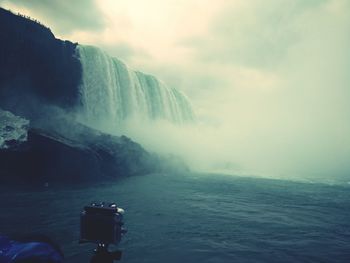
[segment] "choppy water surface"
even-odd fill
[[[38,190],[1,188],[2,208],[0,222],[0,232],[12,235],[33,232],[45,233],[57,240],[64,250],[67,262],[87,262],[94,246],[87,244],[78,246],[79,230],[79,213],[82,207],[94,200],[115,201],[126,210],[125,221],[129,231],[120,246],[124,251],[122,262],[209,262],[350,262],[350,185],[336,186],[290,182],[286,181],[203,174],[173,175],[153,174],[152,175],[128,178],[114,184],[103,184],[93,187],[52,187]]]

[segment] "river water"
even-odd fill
[[[115,202],[126,210],[125,221],[128,230],[119,247],[123,250],[122,262],[136,263],[147,262],[190,262],[212,263],[245,262],[350,262],[350,184],[332,185],[252,178],[212,174],[187,174],[181,175],[152,174],[144,176],[130,177],[114,183],[107,183],[91,186],[53,186],[38,188],[23,187],[13,188],[2,186],[0,196],[2,201],[0,223],[0,233],[12,236],[38,232],[46,234],[56,240],[65,252],[66,262],[88,262],[94,247],[92,244],[79,245],[79,213],[83,207],[93,201]]]

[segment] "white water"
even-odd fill
[[[21,117],[15,115],[8,111],[0,110],[0,149],[6,149],[11,148],[11,145],[16,145],[21,143],[27,141],[27,136],[29,121]]]
[[[178,124],[192,122],[194,118],[193,112],[190,104],[188,100],[182,93],[175,89],[167,86],[153,76],[132,70],[120,60],[113,58],[98,48],[91,46],[84,46],[80,45],[78,50],[83,72],[81,90],[81,98],[83,107],[84,117],[88,123],[107,123],[117,125],[130,118],[134,118],[142,120],[166,120]]]

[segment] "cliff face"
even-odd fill
[[[117,137],[104,134],[80,124],[67,112],[77,106],[79,96],[78,89],[81,79],[81,65],[76,55],[76,45],[70,42],[57,39],[49,29],[35,21],[12,13],[0,8],[0,121],[1,125],[0,148],[0,180],[11,182],[79,182],[93,180],[100,180],[105,177],[115,178],[154,171],[151,163],[155,164],[152,155],[145,151],[141,146],[125,137]],[[16,129],[18,120],[24,120],[27,124]],[[17,134],[19,130],[24,134],[22,141]]]
[[[157,172],[180,172],[187,171],[186,165],[177,159],[171,157],[165,158],[149,153],[138,144],[124,136],[119,137],[106,134],[76,122],[72,119],[53,117],[52,121],[43,124],[41,128],[34,128],[24,119],[0,109],[0,123],[2,123],[0,137],[0,182],[33,184],[56,183],[72,183],[91,182]]]
[[[29,129],[27,141],[22,143],[14,148],[4,149],[0,149],[0,181],[4,182],[33,183],[41,183],[64,182],[75,183],[91,181],[100,181],[108,178],[112,179],[154,172],[156,163],[154,157],[147,152],[138,144],[125,137],[120,137],[109,136],[94,132],[85,126],[79,136],[89,136],[88,140],[83,140],[77,137],[74,138],[53,132],[35,129]]]
[[[68,108],[72,107],[78,103],[78,89],[81,79],[81,65],[75,54],[76,45],[68,41],[57,40],[50,29],[32,20],[16,15],[0,7],[0,104],[2,108],[27,117],[32,118],[41,113],[39,107],[42,104],[48,104]]]
[[[62,41],[56,38],[48,28],[32,20],[12,13],[0,8],[0,125],[0,171],[0,182],[6,181],[11,182],[79,182],[93,180],[99,180],[105,177],[116,178],[120,177],[182,168],[186,169],[185,165],[173,162],[172,158],[165,159],[149,153],[138,144],[123,136],[119,137],[108,135],[78,123],[71,111],[79,104],[79,86],[81,82],[82,73],[80,61],[76,56],[76,45],[68,41]]]

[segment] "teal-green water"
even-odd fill
[[[326,185],[219,175],[201,174],[172,175],[154,174],[148,176],[131,177],[118,182],[85,187],[61,187],[11,189],[7,187],[1,187],[2,210],[0,221],[0,233],[11,235],[18,235],[22,233],[41,232],[53,237],[61,246],[66,256],[66,262],[88,262],[94,246],[89,244],[79,245],[79,214],[83,206],[95,200],[114,201],[126,210],[125,221],[128,231],[120,246],[124,251],[122,262],[136,263],[145,262],[206,262],[210,263],[241,262],[350,262],[350,185]]]

